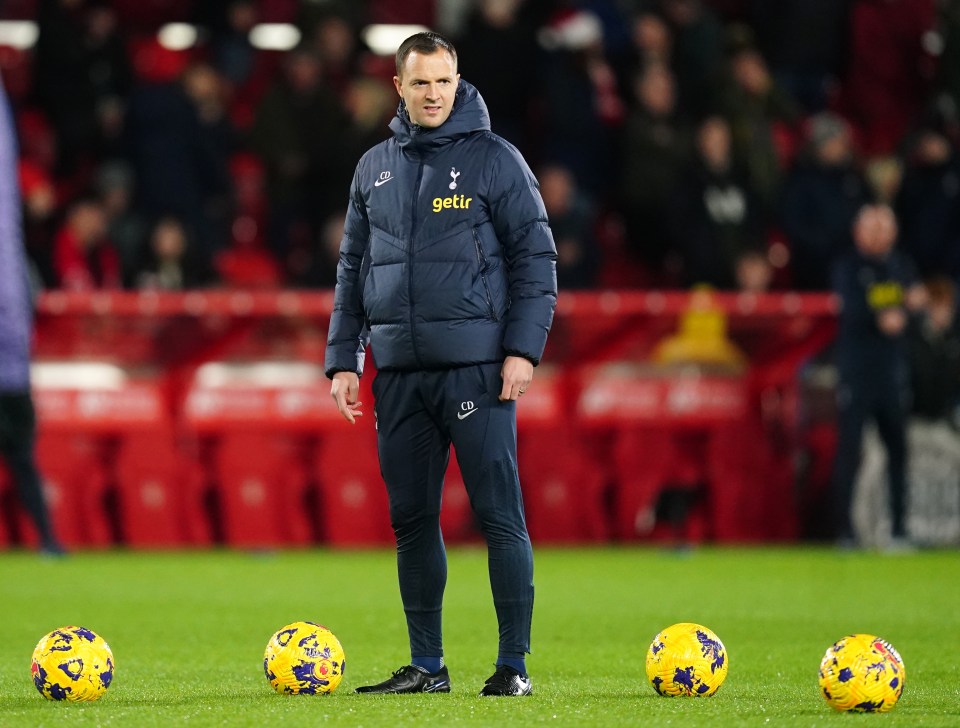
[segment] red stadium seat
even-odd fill
[[[339,427],[322,435],[317,452],[316,471],[321,493],[319,508],[322,535],[330,545],[351,547],[394,544],[394,537],[390,522],[387,496],[380,472],[375,433],[359,422],[355,427]]]
[[[175,446],[171,432],[165,430],[156,432],[141,432],[123,437],[119,444],[115,468],[123,542],[127,545],[138,547],[171,547],[183,545],[186,540],[184,490],[182,485],[185,466]]]
[[[194,437],[184,438],[178,443],[181,458],[180,467],[180,498],[182,505],[182,531],[187,544],[195,546],[209,546],[222,541],[222,521],[216,502],[216,480],[213,460],[216,444],[216,438],[205,435],[195,435]]]
[[[258,548],[304,545],[310,542],[314,529],[311,524],[313,514],[309,506],[308,491],[312,482],[304,460],[302,443],[293,437],[260,431],[225,432],[219,439],[214,458],[214,469],[225,541],[230,546]]]
[[[529,531],[533,542],[553,543],[594,542],[607,540],[609,529],[603,503],[607,475],[594,462],[590,454],[592,449],[581,434],[577,435],[572,429],[556,427],[524,428],[519,435],[518,448],[520,476]]]
[[[614,514],[613,525],[615,537],[619,540],[627,541],[650,536],[654,530],[657,503],[664,486],[669,480],[679,457],[674,433],[664,429],[645,427],[632,427],[622,426],[614,436],[613,461],[617,475],[614,493]]]
[[[44,485],[44,492],[53,525],[59,538],[66,547],[91,546],[104,547],[115,543],[115,532],[108,501],[110,480],[102,458],[104,444],[101,438],[88,435],[41,430],[37,442],[37,459]],[[34,545],[37,541],[35,530],[31,523],[28,528],[28,542]]]

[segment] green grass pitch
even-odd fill
[[[363,696],[352,693],[355,686],[381,680],[409,659],[392,552],[315,550],[258,554],[224,551],[182,552],[88,552],[53,561],[25,552],[0,553],[0,726],[248,726],[337,724],[349,726],[504,725],[627,726],[960,726],[960,552],[938,551],[896,556],[812,548],[704,548],[683,554],[652,548],[536,549],[536,601],[533,650],[528,662],[536,695],[519,699],[480,699],[475,696],[496,659],[496,629],[482,548],[452,548],[445,606],[445,644],[454,691],[449,695]],[[898,647],[907,667],[906,689],[898,706],[889,714],[860,716],[834,713],[817,693],[817,668],[824,651],[836,639],[850,632],[878,633]],[[33,647],[43,634],[65,624],[79,624],[99,632],[112,646],[116,662],[115,681],[103,699],[91,704],[63,704],[44,701],[30,681],[29,664]],[[728,679],[713,698],[660,698],[645,681],[643,658],[657,630],[677,621],[698,621],[717,632],[731,657]],[[262,652],[273,631],[296,619],[318,621],[332,629],[344,645],[348,667],[339,689],[330,696],[279,696],[271,690],[262,672]]]

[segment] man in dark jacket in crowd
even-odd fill
[[[516,456],[516,401],[529,387],[545,346],[556,303],[556,249],[535,178],[515,147],[491,132],[486,106],[475,88],[458,77],[456,51],[447,40],[433,33],[419,33],[405,40],[397,51],[394,83],[402,101],[391,125],[394,137],[372,148],[358,163],[350,193],[325,362],[337,408],[349,423],[360,413],[358,390],[366,343],[370,341],[378,370],[373,386],[380,466],[386,484],[397,547],[400,590],[407,621],[412,661],[382,683],[358,688],[361,693],[449,692],[451,680],[443,661],[441,611],[447,568],[439,521],[443,481],[453,444],[475,514],[487,542],[490,578],[500,635],[496,670],[480,691],[482,696],[528,695],[533,691],[524,660],[529,647],[533,600],[533,559],[523,511]]]
[[[32,318],[32,307],[29,276],[23,238],[20,197],[17,185],[17,157],[15,131],[10,109],[4,89],[0,83],[0,275],[2,279],[0,286],[0,451],[15,482],[22,502],[38,531],[42,552],[57,555],[64,552],[55,536],[42,495],[41,480],[35,461],[35,415],[30,386],[30,357]]]
[[[859,466],[864,424],[873,419],[886,450],[892,531],[891,548],[907,548],[905,515],[906,483],[905,469],[907,456],[905,433],[908,391],[907,357],[904,338],[909,314],[922,306],[924,294],[917,281],[911,261],[896,249],[897,225],[893,211],[888,206],[868,204],[861,208],[853,224],[854,249],[838,259],[832,269],[834,289],[843,300],[836,345],[836,356],[839,376],[838,401],[838,444],[833,476],[836,533],[842,545],[856,545],[851,513],[855,480]]]

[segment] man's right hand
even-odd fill
[[[354,372],[338,372],[333,375],[331,389],[331,395],[336,403],[338,409],[341,414],[349,423],[354,424],[356,417],[362,416],[360,409],[362,403],[357,400],[359,393],[359,376]]]

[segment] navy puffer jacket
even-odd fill
[[[516,148],[491,132],[488,111],[476,89],[461,79],[451,115],[440,127],[429,129],[412,125],[402,102],[391,124],[394,137],[370,149],[360,160],[354,176],[341,246],[334,306],[327,343],[325,369],[328,377],[341,370],[362,373],[364,346],[368,339],[378,368],[386,370],[437,369],[502,361],[506,355],[519,355],[539,364],[556,305],[556,250],[536,180]]]

